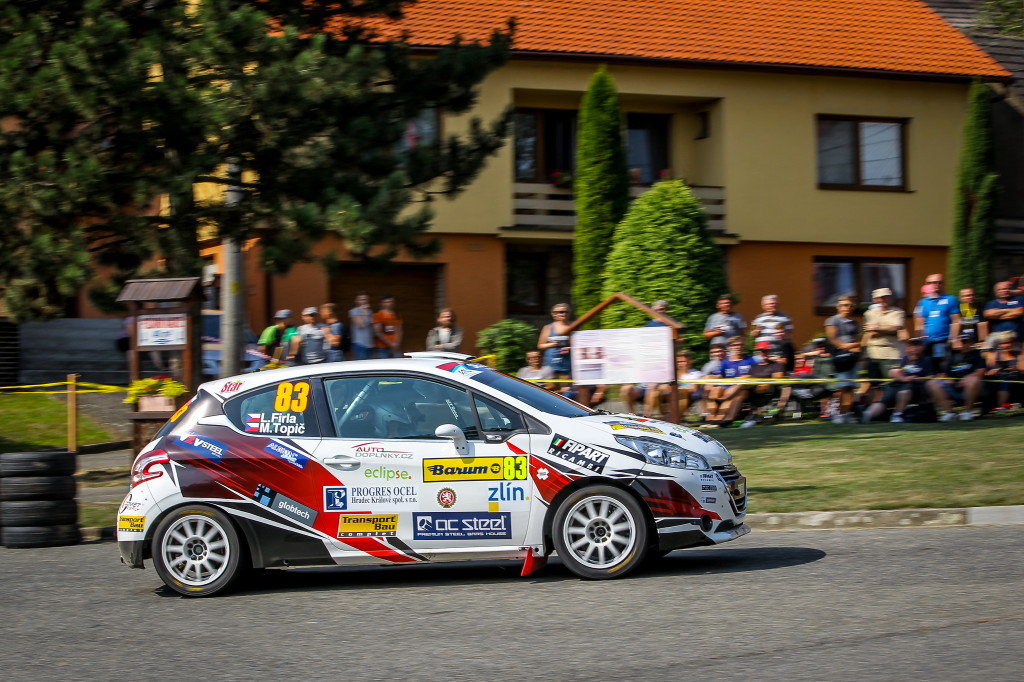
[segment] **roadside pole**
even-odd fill
[[[77,452],[78,411],[77,390],[77,382],[78,374],[67,374],[67,452]]]
[[[223,266],[224,270],[221,289],[221,305],[222,309],[221,326],[221,376],[232,376],[241,373],[241,357],[243,346],[244,303],[243,258],[239,241],[233,238],[224,237],[222,242]],[[228,162],[228,176],[234,184],[227,187],[225,204],[230,207],[238,206],[241,202],[244,190],[239,186],[241,179],[241,170],[238,163],[233,160]]]

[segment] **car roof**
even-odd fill
[[[467,363],[472,356],[450,353],[429,354],[425,353],[415,353],[414,357],[392,358],[318,363],[314,365],[301,365],[232,376],[204,383],[198,388],[226,398],[240,391],[246,391],[259,387],[318,375],[378,371],[411,371],[455,378],[459,375],[440,368],[440,366]]]

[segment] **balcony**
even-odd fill
[[[514,183],[513,188],[513,225],[505,229],[514,230],[550,232],[573,232],[576,224],[576,217],[572,191],[544,183]],[[733,237],[725,231],[725,188],[718,186],[691,186],[692,190],[699,200],[708,219],[708,228],[716,238]],[[631,196],[637,197],[649,188],[642,186],[635,186],[630,189]]]

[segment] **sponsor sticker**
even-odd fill
[[[192,401],[190,401],[179,408],[172,416],[169,421],[173,423],[177,421],[188,409]]]
[[[194,434],[190,434],[186,436],[177,438],[177,443],[186,449],[212,460],[219,460],[228,452],[228,446],[216,440]]]
[[[145,526],[145,516],[118,515],[117,530],[127,532],[136,532],[140,533],[144,532]]]
[[[610,455],[578,442],[557,434],[553,438],[546,454],[560,458],[582,468],[601,473],[610,456]]]
[[[410,511],[419,508],[419,491],[417,486],[407,485],[358,486],[324,486],[324,511],[371,511],[391,510]]]
[[[144,495],[145,500],[139,500],[137,496],[143,496],[140,491],[129,492],[119,509],[119,514],[136,514],[142,511],[144,507],[151,504],[148,495]]]
[[[482,372],[490,369],[488,366],[477,363],[470,363],[448,362],[436,367],[454,374],[466,377],[472,377]]]
[[[295,450],[275,441],[270,441],[264,446],[264,450],[270,454],[292,465],[301,470],[305,468],[308,458],[304,453]]]
[[[413,452],[396,450],[376,442],[369,442],[357,445],[353,448],[352,455],[361,458],[375,457],[385,459],[411,459],[413,456]]]
[[[718,492],[718,486],[716,485],[702,484],[701,487],[702,492]]]
[[[379,467],[363,469],[364,478],[388,480],[413,480],[413,475],[410,471],[402,469],[398,469],[381,465]]]
[[[466,512],[429,512],[429,513],[413,513],[414,538],[420,540],[464,540],[487,539],[511,539],[511,516],[510,512],[488,513]]]
[[[305,434],[306,426],[304,419],[290,413],[279,413],[275,412],[268,415],[264,413],[248,413],[245,422],[245,433],[261,433],[282,436],[301,436]]]
[[[701,499],[701,504],[715,504],[718,498],[714,497],[704,497],[702,498]]]
[[[540,480],[545,480],[549,477],[550,471],[546,468],[542,467],[537,470],[536,477]]]
[[[258,502],[280,513],[285,516],[308,526],[313,526],[318,513],[314,510],[278,492],[263,484],[258,484],[254,492],[253,498]]]
[[[526,494],[526,487],[509,482],[502,482],[488,488],[488,511],[497,512],[502,509],[509,510],[519,510],[528,509],[530,504],[530,496]]]
[[[229,393],[234,392],[242,388],[243,382],[239,381],[229,381],[225,382],[221,389],[221,393]]]
[[[443,508],[448,509],[455,505],[457,498],[456,492],[451,488],[446,487],[439,490],[436,497],[436,500],[439,506]]]
[[[339,516],[339,525],[337,534],[338,538],[355,537],[388,537],[397,535],[398,514],[375,515],[355,514],[344,514]]]
[[[719,480],[717,474],[713,473],[701,473],[699,478],[703,481],[713,481],[717,482]]]
[[[528,475],[528,456],[508,456],[502,457],[455,458],[424,459],[423,464],[423,482],[466,481],[503,480],[526,480]]]
[[[631,422],[614,421],[612,422],[604,422],[605,424],[610,426],[612,430],[618,430],[629,429],[652,433],[661,434],[665,433],[662,430],[650,425]]]

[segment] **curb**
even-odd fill
[[[745,521],[752,529],[765,531],[837,529],[857,529],[903,527],[935,527],[1001,525],[1024,525],[1024,505],[954,508],[841,511],[748,514]]]
[[[844,511],[748,514],[745,521],[753,530],[766,531],[916,527],[983,526],[992,525],[1024,525],[1024,505],[1005,506],[954,508]],[[116,542],[115,526],[103,527],[86,527],[81,529],[83,542]]]

